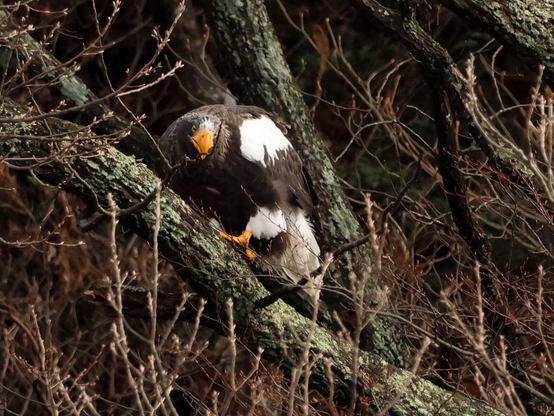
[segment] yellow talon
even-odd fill
[[[245,253],[249,260],[253,261],[256,257],[256,255],[254,251],[248,248],[245,251]]]
[[[249,241],[252,236],[252,232],[248,231],[250,230],[246,230],[239,236],[232,236],[222,231],[220,231],[220,235],[228,241],[232,243],[236,243],[241,245],[244,246],[248,246]]]
[[[233,244],[237,244],[244,248],[245,248],[245,253],[247,257],[251,260],[255,259],[256,255],[254,251],[248,248],[249,241],[252,236],[252,231],[246,230],[239,236],[232,236],[220,230],[220,235],[228,241]]]

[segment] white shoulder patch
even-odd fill
[[[265,116],[258,119],[251,119],[245,120],[240,128],[241,140],[241,145],[240,149],[244,158],[250,161],[260,163],[265,167],[266,165],[266,156],[273,162],[277,157],[277,151],[288,149],[293,147],[289,141],[271,119]]]

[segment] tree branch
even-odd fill
[[[534,70],[538,70],[539,65],[545,65],[545,77],[551,84],[554,80],[554,37],[551,36],[553,29],[551,16],[554,12],[554,8],[550,2],[533,2],[531,6],[527,1],[516,0],[492,2],[485,0],[438,0],[444,5],[466,20],[471,25],[478,25],[501,43],[509,47],[525,64],[535,66]]]

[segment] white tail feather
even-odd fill
[[[287,247],[283,255],[280,259],[280,265],[283,271],[296,283],[304,277],[310,278],[310,273],[318,269],[320,265],[319,259],[320,249],[314,235],[312,226],[301,209],[295,209],[288,215],[288,231],[289,239]],[[308,294],[313,295],[314,285],[320,285],[320,281],[314,281],[310,280],[306,287]]]

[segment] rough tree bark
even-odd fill
[[[438,0],[460,16],[464,18],[472,25],[478,25],[501,43],[511,48],[522,61],[536,69],[540,65],[545,65],[545,78],[550,82],[554,81],[554,48],[553,25],[554,5],[548,1],[535,1],[531,2],[518,0],[512,1],[464,0]]]
[[[320,200],[317,210],[318,227],[324,244],[331,248],[335,248],[343,243],[359,237],[359,225],[341,188],[322,142],[310,118],[301,94],[295,84],[263,2],[259,0],[244,2],[221,0],[210,1],[209,17],[222,59],[225,75],[232,83],[228,86],[243,104],[257,105],[280,117],[288,127],[290,138],[314,181],[315,190]]]
[[[160,252],[167,258],[188,265],[178,270],[198,294],[208,300],[206,324],[228,321],[225,314],[227,298],[233,299],[236,330],[249,346],[264,347],[264,358],[291,368],[301,359],[293,354],[304,346],[297,339],[311,339],[311,350],[331,361],[336,399],[349,397],[350,390],[352,345],[306,319],[285,303],[280,301],[260,310],[254,310],[254,303],[267,293],[239,256],[228,244],[169,189],[163,189],[161,196],[162,223],[158,238]],[[110,193],[120,208],[126,208],[145,198],[156,185],[157,178],[146,166],[110,147],[99,148],[99,141],[92,137],[90,141],[75,142],[65,157],[65,162],[56,160],[33,169],[38,178],[73,193],[86,201],[91,199],[91,191],[105,204]],[[456,415],[498,415],[494,410],[454,392],[447,392],[407,371],[390,366],[375,354],[361,353],[358,383],[360,393],[383,405],[393,402],[392,410],[401,415],[433,414]],[[70,133],[80,127],[53,117],[30,125],[4,122],[0,125],[2,136],[0,143],[0,156],[47,158],[50,150],[39,141],[12,138],[19,134],[38,137],[67,132],[67,144],[74,141]],[[153,203],[144,209],[136,211],[120,220],[135,231],[145,239],[152,239],[155,216]],[[324,393],[330,387],[324,360],[320,359],[311,370],[313,387]],[[0,116],[5,120],[23,118],[29,113],[5,98],[0,107]],[[285,345],[295,362],[283,361]],[[87,158],[71,156],[87,153]]]

